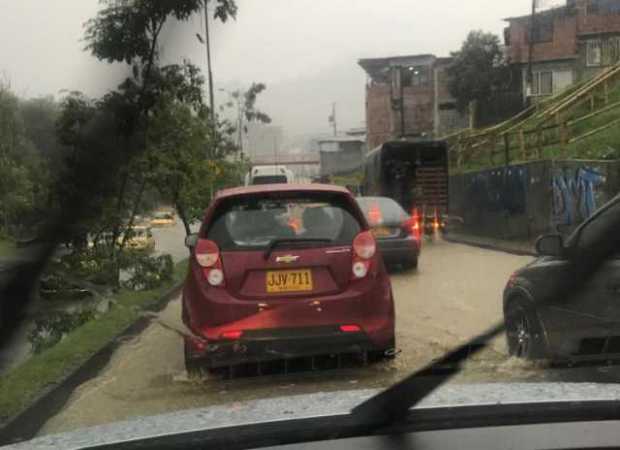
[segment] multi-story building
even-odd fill
[[[590,77],[603,68],[620,62],[620,0],[567,0],[564,6],[536,13],[533,17],[529,15],[505,19],[509,24],[504,33],[507,57],[510,63],[521,68],[523,96],[544,96],[559,92],[574,82]],[[530,52],[533,78],[530,93],[527,82],[530,60]]]
[[[439,58],[431,54],[399,56],[358,60],[359,65],[368,73],[368,82],[366,88],[366,115],[368,148],[371,149],[389,140],[412,137],[430,137],[443,135],[452,130],[466,127],[468,122],[467,116],[458,112],[454,98],[450,95],[447,85],[446,69],[451,62],[451,58]]]

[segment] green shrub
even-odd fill
[[[152,257],[144,254],[133,254],[125,264],[124,267],[130,274],[130,278],[122,282],[123,287],[133,290],[147,290],[154,289],[160,286],[165,282],[172,280],[174,268],[174,264],[171,256],[167,254],[156,257]]]
[[[64,336],[85,323],[95,318],[95,311],[92,309],[86,309],[75,313],[63,312],[55,312],[44,318],[36,319],[34,328],[28,333],[28,339],[32,346],[32,350],[36,354],[57,344]]]

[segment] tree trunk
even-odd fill
[[[146,180],[144,177],[140,185],[131,213],[126,229],[126,231],[123,237],[120,247],[120,252],[125,248],[126,243],[129,236],[129,232],[133,226],[134,222],[135,216],[140,205],[145,188],[146,184]]]

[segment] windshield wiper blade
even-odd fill
[[[463,363],[486,347],[490,341],[504,331],[504,323],[497,325],[443,356],[434,362],[415,372],[406,378],[360,404],[350,411],[356,422],[365,423],[370,426],[379,427],[388,425],[405,418],[409,410],[452,377],[461,371]]]
[[[264,259],[267,260],[270,256],[273,251],[278,245],[286,243],[329,243],[333,242],[329,239],[313,238],[282,238],[272,240],[269,244],[263,255]]]

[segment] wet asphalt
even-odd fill
[[[182,336],[176,331],[182,331],[180,297],[174,298],[139,335],[118,347],[105,367],[94,377],[81,384],[72,394],[60,412],[46,422],[39,434],[53,433],[143,416],[224,403],[232,408],[242,408],[242,401],[308,393],[386,387],[427,364],[444,353],[502,320],[501,292],[508,277],[517,268],[531,260],[530,256],[520,256],[437,240],[425,243],[418,271],[394,271],[391,275],[396,304],[398,357],[391,361],[384,361],[366,366],[356,361],[337,369],[308,370],[285,374],[281,371],[266,375],[246,374],[229,380],[216,375],[207,375],[199,379],[189,379],[184,370]],[[465,365],[465,370],[451,381],[455,383],[515,381],[596,381],[615,382],[620,379],[620,370],[616,367],[601,366],[597,367],[554,369],[508,357],[503,335]],[[162,233],[171,238],[162,245],[174,246],[178,235]]]

